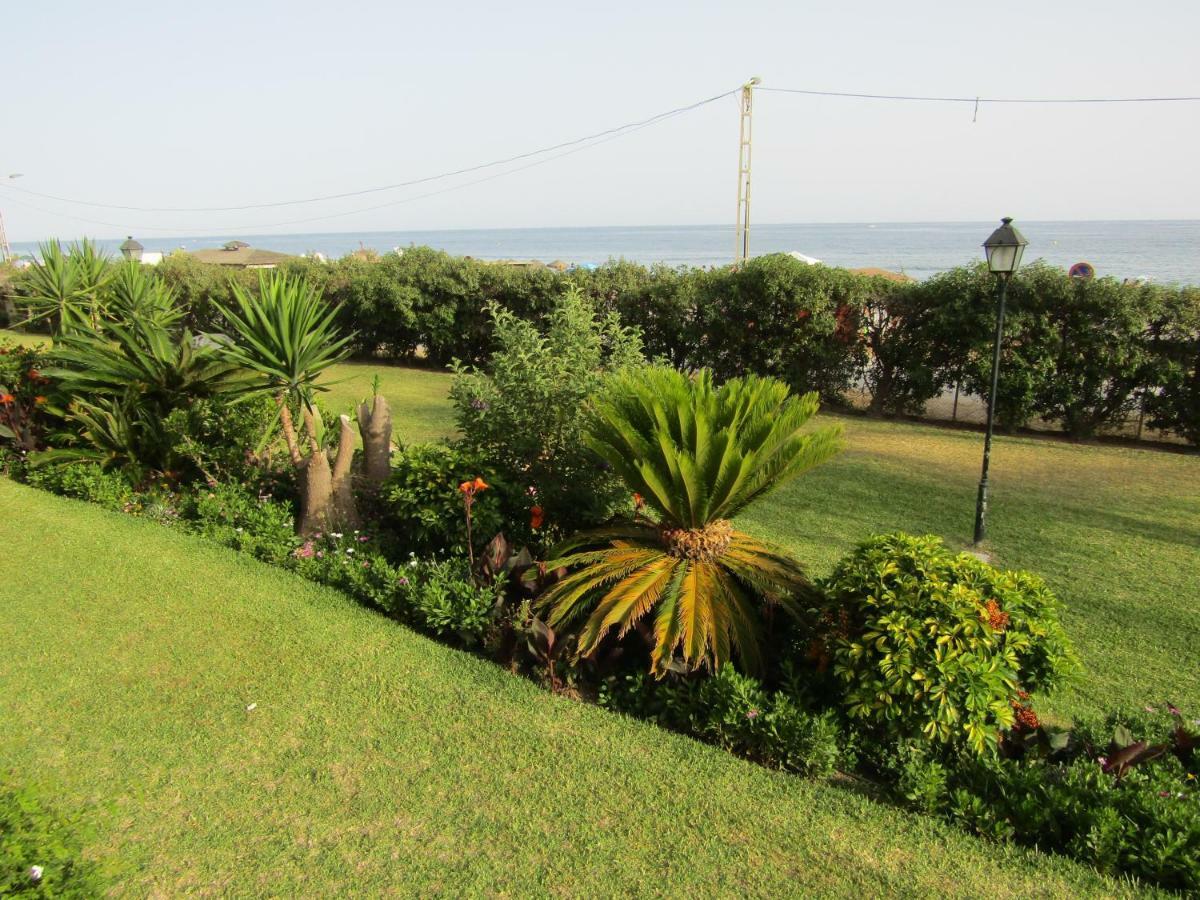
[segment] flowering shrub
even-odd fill
[[[459,448],[433,443],[408,445],[392,455],[392,473],[380,492],[381,525],[397,534],[399,543],[420,556],[467,552],[467,539],[463,516],[463,498],[459,488],[460,483],[482,475],[494,487],[498,487],[490,471],[485,469],[475,456]],[[472,507],[473,529],[477,539],[486,540],[502,528],[503,520],[500,508],[500,489],[474,495]]]
[[[404,620],[441,637],[455,637],[469,645],[478,643],[493,620],[503,596],[503,584],[501,580],[489,585],[478,585],[472,578],[468,562],[460,558],[426,561],[413,557],[398,577],[394,611]]]
[[[294,533],[292,511],[287,505],[276,502],[269,496],[237,483],[212,483],[207,488],[199,487],[184,496],[180,511],[189,529],[208,538],[250,554],[263,561],[279,564],[288,560],[298,541]]]
[[[1045,691],[1054,688],[1078,665],[1058,617],[1058,602],[1040,578],[1029,573],[999,570],[969,555],[950,553],[937,538],[894,534],[870,538],[841,562],[823,586],[828,598],[809,655],[832,672],[840,700],[848,716],[890,743],[916,737],[933,743],[963,744],[978,754],[997,747],[1001,731],[1014,727],[1024,691]]]
[[[589,303],[573,290],[557,301],[542,329],[497,306],[489,306],[498,347],[483,371],[458,365],[451,395],[462,436],[461,446],[514,489],[501,497],[508,523],[533,523],[532,506],[539,507],[539,532],[509,534],[523,544],[540,537],[551,540],[603,520],[627,496],[609,466],[583,444],[588,405],[613,372],[643,364],[641,345],[636,333],[621,326],[616,314],[598,317]]]
[[[42,372],[49,363],[41,348],[16,346],[6,341],[0,341],[0,445],[5,444],[23,453],[39,449],[44,443],[45,432],[51,420],[48,411],[52,389],[51,379]]]

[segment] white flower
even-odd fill
[[[331,535],[336,539],[340,539],[344,536],[343,535],[342,533],[332,532]]]
[[[40,882],[43,876],[44,867],[37,865],[32,865],[29,870],[28,875],[31,881],[35,882]]]
[[[409,563],[410,567],[417,567],[418,565],[418,561],[414,558]]]
[[[348,555],[356,553],[355,552],[354,548],[349,548],[345,551]]]
[[[238,527],[235,529],[237,533],[242,533],[244,529],[242,527]]]

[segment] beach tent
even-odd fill
[[[810,265],[815,265],[822,264],[822,260],[806,255],[797,251],[790,251],[787,255],[804,263]]]

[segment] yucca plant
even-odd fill
[[[546,567],[570,570],[539,600],[552,628],[560,629],[586,616],[578,635],[578,654],[590,656],[613,628],[622,637],[646,617],[653,615],[652,671],[661,677],[676,658],[689,668],[705,666],[715,671],[736,653],[746,671],[761,670],[760,630],[763,604],[774,604],[793,612],[816,595],[800,564],[783,550],[734,529],[730,520],[758,499],[837,452],[840,428],[803,429],[819,407],[816,393],[793,397],[783,382],[754,376],[733,379],[718,387],[707,369],[691,377],[666,367],[653,367],[622,374],[596,403],[586,441],[623,479],[636,498],[636,517],[582,534],[564,544]]]
[[[26,296],[17,300],[31,312],[29,322],[48,319],[56,336],[84,327],[98,328],[102,317],[105,292],[113,276],[113,268],[109,259],[91,242],[85,239],[64,252],[59,241],[50,241],[39,245],[40,262],[28,270]]]
[[[74,458],[97,458],[107,466],[121,466],[139,470],[166,471],[173,466],[173,449],[164,427],[168,414],[198,399],[218,397],[235,398],[248,392],[250,384],[243,370],[186,330],[176,331],[155,320],[133,315],[126,320],[104,322],[100,332],[85,325],[59,336],[50,357],[53,365],[44,372],[56,380],[60,394],[67,402],[63,411],[66,422],[75,424],[84,443],[65,452],[44,454],[40,459],[46,461]],[[171,307],[158,311],[157,318],[172,319]]]
[[[299,476],[302,505],[296,528],[301,534],[358,524],[350,476],[355,443],[349,417],[342,414],[336,453],[332,464],[320,440],[320,425],[313,402],[313,393],[329,389],[319,381],[330,367],[348,357],[354,335],[340,335],[335,322],[336,308],[323,302],[319,293],[306,282],[277,272],[268,275],[261,273],[257,297],[238,285],[233,286],[237,309],[216,305],[233,330],[232,339],[224,344],[227,357],[257,375],[257,390],[275,397],[289,454]],[[383,398],[377,394],[370,409],[365,402],[358,410],[359,427],[367,457],[386,461],[390,452],[390,413]],[[298,404],[303,422],[303,436],[296,427],[290,409]]]

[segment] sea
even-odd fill
[[[215,247],[236,238],[256,247],[298,255],[319,252],[332,259],[363,247],[382,252],[422,245],[473,258],[554,261],[591,266],[615,259],[680,266],[711,266],[731,263],[736,245],[733,225],[692,225],[684,226],[624,226],[386,231],[259,235],[235,234],[201,237],[137,237],[148,251]],[[918,279],[982,259],[982,244],[998,222],[754,224],[750,236],[750,255],[796,251],[830,265],[854,268],[876,267],[904,273]],[[1200,220],[1020,221],[1015,223],[1029,241],[1024,261],[1039,259],[1063,268],[1082,261],[1091,263],[1099,276],[1111,275],[1121,279],[1145,279],[1158,283],[1200,284]],[[36,243],[13,244],[18,254],[36,254]],[[123,238],[98,241],[114,254]]]

